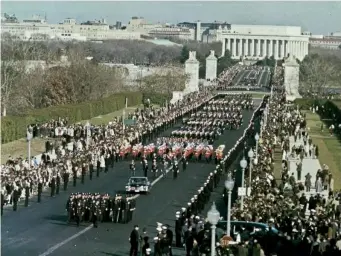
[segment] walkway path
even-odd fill
[[[315,196],[317,194],[315,189],[316,175],[318,170],[322,168],[320,163],[318,159],[317,158],[305,157],[303,160],[302,167],[302,171],[300,179],[298,179],[297,170],[297,165],[296,165],[300,160],[298,156],[296,159],[290,157],[288,162],[289,168],[289,174],[294,173],[296,181],[300,183],[304,184],[305,180],[305,176],[309,173],[311,176],[311,182],[312,186],[310,192],[302,192],[307,196],[308,200],[311,196]],[[290,150],[294,145],[297,147],[303,145],[303,138],[295,140],[294,141],[294,136],[289,137]],[[319,193],[322,196],[327,199],[328,197],[328,190],[324,190],[323,192]]]

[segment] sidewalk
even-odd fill
[[[302,165],[302,169],[301,178],[299,181],[297,174],[297,165],[296,165],[300,160],[298,156],[296,159],[289,157],[288,161],[289,173],[290,176],[293,172],[297,183],[301,183],[304,185],[305,180],[305,176],[309,173],[311,176],[311,182],[312,186],[310,192],[301,192],[306,195],[308,199],[312,196],[314,196],[317,194],[315,190],[316,175],[318,170],[318,169],[322,169],[321,165],[318,159],[314,158],[306,157],[303,160]],[[290,136],[289,140],[290,148],[291,149],[294,145],[298,147],[302,145],[303,145],[303,139],[297,139],[296,143],[294,140],[294,136]],[[323,192],[319,193],[321,196],[327,199],[328,197],[328,190],[324,190]]]

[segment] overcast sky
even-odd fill
[[[315,34],[327,34],[331,32],[341,31],[341,2],[329,2],[325,1],[321,2],[270,2],[252,1],[246,2],[242,1],[234,2],[227,1],[223,2],[212,2],[208,1],[202,2],[197,1],[193,2],[152,2],[148,1],[130,2],[126,1],[118,2],[84,1],[66,1],[68,2],[56,1],[35,2],[27,1],[1,1],[2,13],[15,14],[19,20],[30,18],[34,14],[44,15],[46,11],[48,23],[57,23],[68,17],[76,18],[77,22],[105,18],[109,24],[113,24],[117,21],[121,21],[126,24],[132,16],[143,16],[147,21],[154,22],[166,22],[175,23],[183,21],[194,21],[199,20],[207,22],[211,22],[216,20],[236,24],[280,25],[292,25],[301,26],[304,31],[310,31]]]

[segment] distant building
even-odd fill
[[[118,29],[110,29],[110,26],[106,23],[105,19],[84,22],[80,24],[77,24],[76,20],[72,18],[64,19],[62,23],[58,24],[48,24],[45,19],[38,16],[35,16],[31,19],[24,20],[23,22],[13,22],[17,19],[7,15],[7,17],[2,18],[1,27],[1,32],[10,35],[15,39],[28,41],[29,40],[72,40],[83,41],[87,40],[94,41],[112,40],[121,39],[137,40],[141,38],[141,33],[137,32]]]
[[[149,36],[156,38],[175,37],[180,39],[187,40],[195,40],[195,30],[193,29],[188,28],[172,27],[160,27],[162,28],[157,28],[151,29],[148,33]]]
[[[322,38],[311,38],[309,39],[309,43],[311,47],[318,47],[327,49],[331,49],[336,50],[340,49],[341,45],[341,37],[339,38],[333,38],[326,37]]]

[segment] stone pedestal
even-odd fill
[[[286,95],[287,100],[292,101],[296,99],[297,98],[302,98],[298,91],[299,85],[299,65],[296,60],[296,58],[292,55],[291,55],[285,60],[284,65],[284,83]]]
[[[183,98],[184,93],[181,91],[173,91],[173,95],[171,100],[170,103],[173,104],[180,100],[184,99]]]
[[[185,63],[185,72],[189,77],[189,78],[186,83],[186,86],[184,92],[185,94],[196,91],[199,91],[199,62],[196,58],[196,52],[194,51],[190,51],[189,54],[189,58]]]
[[[206,59],[206,74],[205,76],[206,80],[211,80],[211,81],[217,78],[217,58],[215,57],[215,53],[212,49],[210,52],[210,54]]]

